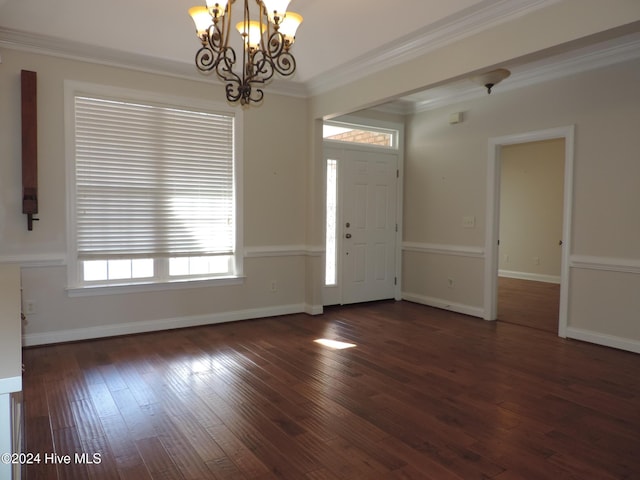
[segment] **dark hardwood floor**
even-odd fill
[[[485,321],[406,302],[384,302],[329,309],[319,317],[298,315],[35,348],[25,349],[26,451],[35,454],[71,455],[69,465],[46,462],[27,466],[28,479],[294,479],[604,479],[640,478],[640,355],[558,338],[554,334],[513,324]],[[354,343],[353,349],[332,350],[313,342],[321,337]],[[73,457],[76,453],[100,461],[90,464]]]
[[[560,294],[560,285],[551,283],[509,278],[498,277],[498,320],[556,333],[558,329]]]

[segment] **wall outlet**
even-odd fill
[[[534,257],[533,256],[533,261],[535,265],[540,265],[540,257],[536,257],[538,256]]]
[[[278,289],[277,282],[274,280],[271,281],[271,287],[270,285],[271,292],[277,292]]]
[[[447,280],[448,284],[448,288],[454,288],[455,286],[455,280],[453,278],[449,277]]]
[[[25,300],[24,305],[24,313],[27,314],[35,314],[36,312],[36,302],[33,300]]]
[[[510,256],[508,255],[504,255],[504,261],[505,263],[509,263],[510,261]]]
[[[462,219],[462,226],[465,228],[475,228],[475,216],[464,216]]]

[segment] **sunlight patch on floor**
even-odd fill
[[[344,349],[356,347],[356,344],[349,343],[328,339],[323,338],[314,340],[314,342],[322,345],[329,348],[341,350]]]

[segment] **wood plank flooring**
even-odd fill
[[[560,285],[551,283],[509,278],[498,277],[498,320],[552,332],[557,334],[558,330],[560,293]]]
[[[385,302],[329,309],[321,316],[298,315],[35,348],[25,349],[26,452],[72,456],[70,465],[43,462],[26,467],[27,479],[235,479],[316,479],[628,479],[640,477],[640,355],[562,339],[547,332],[506,323],[485,321],[406,302]],[[357,344],[352,348],[335,351],[313,342],[321,337]],[[87,454],[94,463],[76,461],[75,454]]]

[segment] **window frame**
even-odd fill
[[[241,109],[234,109],[226,104],[195,98],[170,95],[105,85],[66,80],[64,84],[65,134],[65,148],[67,188],[67,291],[70,296],[95,295],[173,289],[193,288],[218,285],[241,284],[244,278],[243,267],[244,252],[243,245],[243,180],[243,113]],[[197,275],[169,278],[167,271],[159,277],[156,270],[159,264],[166,263],[168,268],[168,257],[166,262],[160,262],[154,258],[154,277],[122,280],[112,280],[86,282],[82,280],[82,261],[78,259],[76,231],[76,211],[75,104],[75,96],[83,96],[112,99],[117,101],[150,104],[179,109],[186,109],[215,114],[221,114],[233,117],[233,176],[235,231],[235,245],[232,261],[232,271],[230,275],[218,276]],[[200,256],[196,251],[194,257]]]

